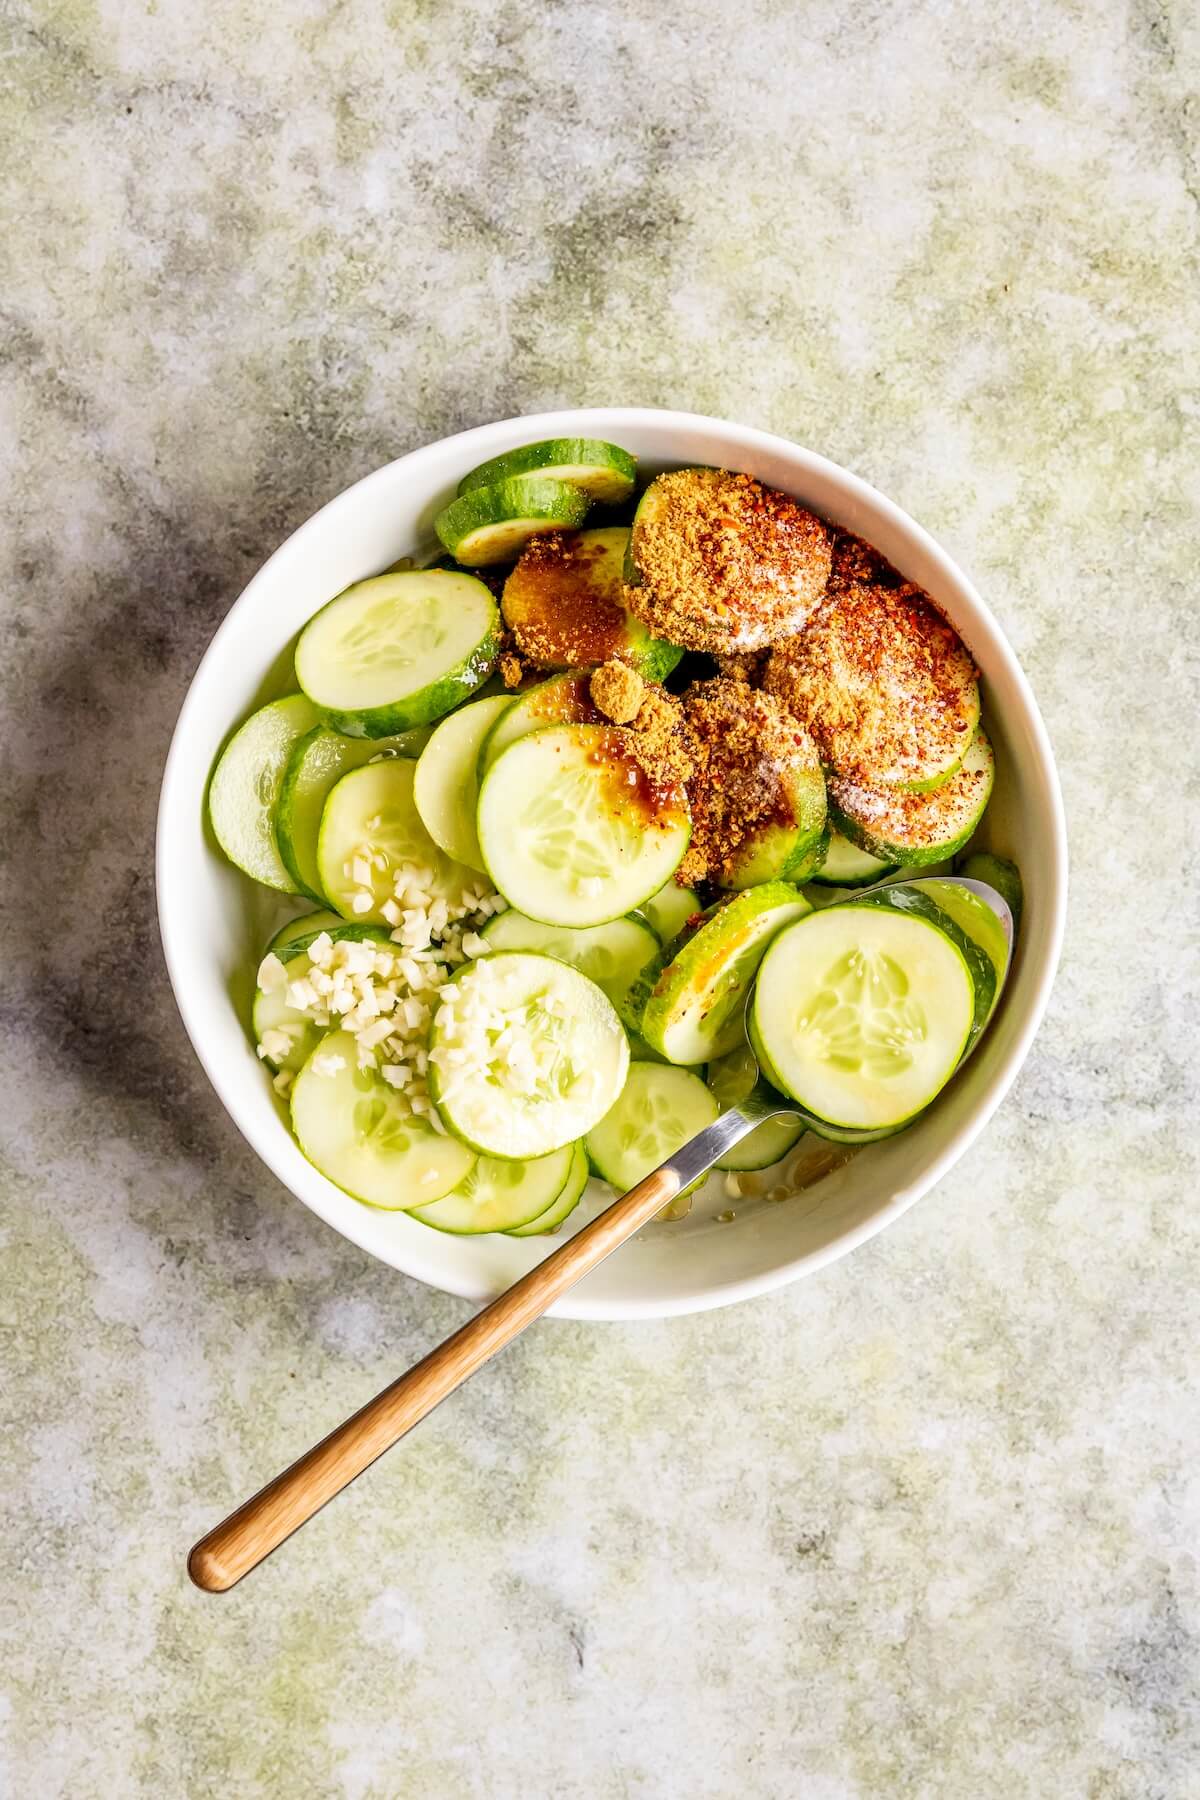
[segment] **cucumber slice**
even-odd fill
[[[1007,963],[1007,944],[1000,921],[983,900],[966,889],[954,889],[952,883],[921,882],[887,884],[855,898],[852,904],[857,907],[881,907],[923,918],[947,935],[961,951],[971,976],[974,992],[973,1021],[964,1053],[971,1048],[988,1021]],[[999,972],[993,957],[995,932],[1001,937],[1003,958]],[[952,888],[949,906],[941,905],[930,890]]]
[[[801,838],[796,844],[784,867],[784,878],[796,886],[814,879],[815,871],[820,868],[825,859],[832,830],[826,823],[815,838]]]
[[[467,965],[442,987],[433,1021],[429,1059],[429,1091],[447,1128],[484,1156],[520,1160],[543,1156],[583,1136],[606,1112],[623,1086],[629,1063],[628,1044],[613,1006],[599,988],[576,970],[548,956],[529,952],[496,952]]]
[[[541,683],[516,698],[512,707],[498,719],[485,739],[480,751],[479,770],[481,779],[503,750],[523,737],[552,724],[574,723],[604,726],[606,722],[590,698],[590,673],[564,673]]]
[[[579,488],[594,501],[606,504],[620,504],[632,494],[636,478],[637,461],[629,452],[600,440],[566,439],[541,441],[499,455],[471,470],[458,485],[459,495],[520,476],[538,474]]]
[[[256,1048],[270,1042],[273,1046],[271,1055],[259,1047],[258,1052],[265,1065],[276,1074],[285,1071],[298,1072],[325,1034],[327,1028],[316,1024],[307,1014],[288,1005],[285,988],[268,994],[258,987],[252,1005],[252,1029]],[[274,1038],[267,1034],[283,1033],[287,1040],[287,1049],[281,1053]]]
[[[587,1157],[581,1143],[573,1147],[570,1174],[561,1191],[551,1206],[535,1219],[524,1225],[510,1229],[506,1235],[519,1238],[554,1232],[575,1209],[585,1193],[590,1173]]]
[[[395,898],[395,874],[406,863],[428,872],[430,879],[420,886],[433,897],[457,903],[469,891],[486,887],[480,875],[447,857],[429,835],[417,811],[414,794],[416,763],[397,758],[366,765],[343,776],[330,791],[322,816],[318,842],[318,868],[323,889],[343,918],[361,922],[385,922],[384,905]]]
[[[1010,959],[1009,940],[1002,919],[983,898],[954,879],[935,879],[921,877],[911,884],[914,889],[929,896],[939,908],[988,958],[994,972],[996,997],[1007,976]]]
[[[786,925],[802,918],[812,909],[799,891],[785,883],[769,883],[744,892],[712,909],[696,929],[668,946],[629,996],[629,1008],[636,1010],[641,996],[645,997],[635,1026],[648,1043],[671,1063],[685,1065],[711,1062],[735,1048],[741,1040],[746,1003],[757,969],[773,937]]]
[[[916,868],[944,861],[963,848],[976,829],[990,799],[994,775],[994,757],[984,731],[978,730],[959,770],[936,790],[923,794],[907,792],[897,787],[869,787],[838,775],[830,778],[828,789],[830,813],[840,831],[863,851],[896,864]]]
[[[920,590],[855,583],[845,587],[820,608],[802,633],[775,644],[764,677],[764,689],[778,698],[811,733],[826,765],[847,778],[871,787],[897,785],[912,792],[939,787],[961,764],[980,719],[980,696],[974,662],[951,625]]]
[[[732,1172],[748,1172],[772,1167],[786,1156],[804,1134],[805,1126],[800,1119],[780,1118],[767,1120],[718,1159],[715,1168]],[[744,1042],[708,1065],[705,1079],[722,1113],[738,1105],[755,1091],[768,1092],[766,1085],[760,1081],[757,1063],[748,1044]]]
[[[627,1022],[623,1019],[626,1024],[626,1031],[629,1043],[631,1061],[647,1061],[666,1065],[667,1059],[654,1049],[635,1031],[629,1028]]]
[[[1020,873],[1016,865],[989,852],[975,852],[964,860],[958,870],[964,877],[982,881],[993,887],[1007,904],[1012,915],[1014,932],[1019,932],[1023,910],[1023,885]]]
[[[629,914],[660,889],[684,856],[690,835],[690,821],[683,792],[654,790],[628,748],[629,737],[618,727],[556,726],[532,734],[509,746],[490,766],[481,786],[477,818],[481,848],[490,878],[511,905],[543,923],[583,928]]]
[[[331,910],[322,908],[298,916],[286,922],[269,941],[264,952],[264,956],[272,953],[280,955],[284,949],[296,940],[315,935],[323,929],[332,929],[344,924],[341,916]]]
[[[598,1174],[620,1193],[626,1192],[718,1117],[720,1107],[700,1077],[680,1067],[641,1062],[632,1065],[624,1088],[613,1106],[587,1135],[585,1151]]]
[[[355,1199],[385,1210],[407,1210],[443,1197],[463,1181],[476,1161],[472,1150],[406,1111],[402,1098],[372,1069],[358,1070],[354,1038],[340,1031],[327,1034],[295,1079],[290,1096],[293,1131],[304,1155],[318,1170]],[[340,1055],[343,1067],[330,1074],[315,1072],[315,1059]]]
[[[513,560],[535,534],[581,526],[590,506],[589,498],[578,487],[540,476],[521,476],[474,488],[453,501],[434,520],[435,533],[460,564],[483,566]]]
[[[346,737],[322,724],[316,726],[296,743],[285,770],[276,811],[276,836],[281,857],[300,890],[323,902],[317,859],[317,843],[322,812],[328,792],[344,773],[385,755],[417,756],[422,733],[417,731],[387,738],[371,739]]]
[[[703,911],[703,905],[694,888],[680,886],[672,879],[641,905],[640,910],[655,932],[661,944],[666,945],[681,933],[689,920]]]
[[[523,656],[539,668],[588,668],[618,657],[650,681],[660,682],[680,661],[683,651],[650,635],[645,626],[623,605],[623,566],[630,531],[622,526],[561,533],[531,541],[506,581],[502,602],[503,617]]]
[[[837,831],[831,831],[824,859],[808,879],[819,884],[837,887],[856,887],[870,884],[883,878],[896,866],[860,849]]]
[[[580,930],[545,925],[512,908],[491,918],[480,932],[493,950],[536,950],[574,966],[596,983],[620,1012],[629,989],[645,967],[658,955],[659,941],[647,923],[636,916],[617,919],[595,927]]]
[[[568,1182],[572,1170],[576,1146],[570,1145],[531,1161],[520,1162],[480,1157],[463,1181],[452,1192],[431,1205],[411,1210],[414,1218],[437,1229],[454,1235],[475,1235],[513,1230],[534,1222],[552,1206]]]
[[[354,585],[318,612],[300,634],[295,655],[297,681],[335,729],[351,737],[384,737],[424,725],[448,713],[486,680],[498,660],[500,623],[496,601],[483,583],[461,571],[421,570],[381,576]]]
[[[293,1007],[288,1003],[286,986],[268,992],[257,986],[252,1006],[252,1030],[257,1047],[269,1042],[268,1033],[282,1032],[290,1042],[285,1054],[268,1054],[259,1047],[260,1058],[275,1072],[300,1070],[329,1027],[317,1024],[308,1012]],[[278,934],[268,947],[267,954],[274,954],[287,966],[288,983],[306,977],[312,965],[307,955],[307,946],[324,930],[332,940],[374,938],[387,943],[387,932],[375,926],[348,925],[334,913],[317,913],[292,923],[306,928],[281,941],[283,934]]]
[[[952,1074],[968,1042],[975,1014],[975,991],[969,967],[958,944],[928,918],[909,911],[857,902],[814,912],[779,935],[763,959],[749,1015],[750,1037],[765,1077],[817,1119],[858,1130],[875,1130],[905,1123],[930,1103]]]
[[[280,855],[275,833],[275,813],[288,760],[297,741],[320,721],[317,709],[302,693],[271,702],[254,713],[234,734],[219,757],[208,785],[208,814],[214,834],[226,857],[254,880],[285,893],[301,892]]]
[[[496,723],[514,705],[514,697],[504,695],[476,701],[449,716],[437,726],[417,763],[413,796],[419,814],[430,836],[448,856],[472,868],[484,868],[475,823],[478,788],[477,768],[482,744]]]

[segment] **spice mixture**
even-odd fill
[[[720,470],[690,469],[660,477],[653,489],[654,503],[634,520],[632,549],[641,584],[625,588],[625,605],[655,634],[680,647],[722,655],[758,649],[800,629],[825,592],[831,565],[830,535],[820,520],[787,496],[745,475]]]
[[[694,768],[688,787],[693,823],[692,841],[676,878],[684,886],[706,879],[720,883],[744,843],[775,823],[787,827],[795,822],[788,775],[820,766],[812,739],[773,697],[726,677],[693,684],[684,697],[684,710]]]
[[[893,588],[848,581],[831,594],[802,632],[774,646],[763,683],[813,735],[823,762],[846,775],[877,782],[903,782],[942,753],[948,765],[964,750],[977,721],[974,665],[962,642],[921,590],[908,584]],[[879,705],[881,691],[889,703]]]

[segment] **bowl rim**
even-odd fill
[[[1050,739],[1031,687],[1000,624],[967,575],[925,528],[872,484],[819,453],[756,427],[675,408],[618,407],[567,408],[492,421],[419,446],[364,476],[336,494],[286,537],[248,581],[221,621],[191,676],[172,734],[161,784],[156,828],[155,879],[159,932],[172,991],[191,1047],[225,1110],[250,1147],[290,1193],[360,1249],[415,1279],[464,1299],[486,1301],[487,1292],[420,1257],[382,1258],[378,1248],[313,1196],[299,1193],[240,1101],[240,1084],[209,1049],[193,1004],[186,942],[176,933],[168,842],[177,791],[185,781],[193,722],[203,706],[206,672],[221,660],[224,639],[233,633],[235,616],[252,604],[279,559],[296,554],[307,538],[327,529],[338,509],[373,486],[387,486],[401,465],[445,453],[451,445],[461,452],[464,469],[499,452],[515,426],[531,437],[602,436],[618,441],[622,429],[718,433],[729,450],[783,457],[797,470],[832,482],[850,501],[883,518],[924,555],[989,632],[994,653],[1021,699],[1048,806],[1049,866],[1043,870],[1049,918],[1029,1000],[1005,1055],[968,1116],[948,1134],[919,1176],[867,1217],[826,1244],[752,1275],[713,1282],[659,1299],[594,1300],[574,1289],[547,1316],[601,1321],[667,1317],[726,1306],[777,1290],[834,1262],[885,1229],[935,1186],[981,1134],[1013,1084],[1043,1019],[1059,963],[1065,929],[1067,898],[1067,836],[1061,789]]]

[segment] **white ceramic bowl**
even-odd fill
[[[263,698],[292,685],[280,653],[311,614],[346,586],[431,543],[433,519],[467,469],[516,445],[550,437],[594,437],[617,442],[637,455],[644,469],[693,464],[722,465],[754,474],[873,543],[908,577],[928,590],[967,641],[983,674],[985,714],[997,755],[997,783],[982,838],[1019,861],[1026,883],[1026,911],[1015,967],[1000,1009],[976,1055],[917,1125],[863,1153],[790,1201],[739,1206],[733,1222],[718,1222],[712,1202],[684,1220],[647,1229],[579,1285],[556,1310],[562,1316],[605,1320],[660,1316],[714,1307],[763,1293],[815,1270],[878,1232],[930,1189],[982,1130],[1014,1078],[1041,1020],[1057,965],[1065,915],[1066,847],[1060,790],[1047,736],[1029,685],[989,609],[960,570],[918,525],[869,485],[814,453],[760,431],[687,413],[616,408],[566,411],[486,425],[415,451],[355,484],[296,531],[255,576],[216,633],[183,704],[165,770],[158,823],[157,890],[162,937],[173,990],[195,1051],[234,1122],[274,1174],[321,1218],[374,1256],[436,1287],[477,1301],[499,1292],[562,1240],[443,1236],[398,1213],[375,1211],[346,1196],[302,1158],[254,1052],[233,994],[255,964],[274,916],[273,901],[225,863],[206,834],[203,802],[212,760],[231,726]]]

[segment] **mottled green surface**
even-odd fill
[[[879,0],[837,6],[451,5],[13,0],[3,11],[0,453],[3,459],[2,1118],[0,1789],[15,1796],[449,1797],[1154,1800],[1200,1794],[1200,1377],[1195,1116],[1197,587],[1197,10],[1183,1],[937,6]],[[262,556],[330,494],[398,452],[468,423],[572,401],[677,404],[775,427],[864,472],[930,526],[977,577],[1034,679],[1062,765],[1075,858],[1071,936],[1048,1022],[1008,1105],[950,1179],[883,1238],[799,1288],[737,1310],[652,1327],[550,1325],[524,1341],[232,1597],[204,1600],[186,1585],[182,1554],[196,1532],[463,1317],[468,1309],[369,1263],[279,1190],[233,1133],[193,1061],[168,994],[154,935],[150,846],[159,769],[183,688],[214,625]]]

